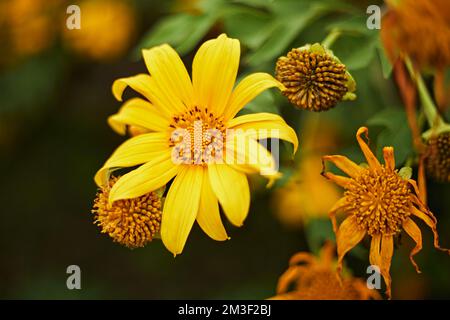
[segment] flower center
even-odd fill
[[[221,118],[216,116],[206,108],[202,109],[196,107],[179,116],[173,117],[173,121],[170,126],[173,130],[170,139],[170,146],[173,146],[172,158],[176,163],[180,163],[196,165],[204,165],[222,159],[226,128]]]
[[[411,201],[410,200],[410,190],[407,181],[403,179],[394,171],[387,170],[384,166],[378,171],[369,169],[352,181],[351,185],[345,193],[349,211],[356,216],[358,225],[367,231],[369,235],[394,235],[400,232],[402,224],[410,214]]]
[[[156,233],[160,231],[161,215],[161,199],[155,192],[151,192],[140,197],[136,198],[116,201],[111,205],[108,204],[109,190],[117,181],[118,177],[112,177],[109,183],[109,187],[102,188],[97,195],[92,212],[95,216],[95,224],[101,227],[103,233],[107,233],[114,241],[131,248],[135,248],[142,247],[153,239]]]
[[[314,111],[325,111],[335,106],[345,94],[348,90],[346,85],[347,79],[345,66],[336,62],[328,55],[315,53],[305,49],[301,50],[297,48],[290,51],[286,57],[282,57],[277,61],[276,70],[277,79],[287,88],[283,93],[293,104],[300,108],[308,109]]]

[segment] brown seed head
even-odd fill
[[[427,174],[437,181],[442,182],[450,182],[450,132],[443,132],[437,136],[430,138],[427,142],[428,150],[426,162],[426,166]]]
[[[160,231],[161,215],[161,199],[155,192],[151,192],[138,198],[122,200],[118,200],[111,205],[108,204],[109,190],[117,181],[118,177],[111,177],[109,187],[101,188],[94,202],[94,207],[92,211],[95,217],[94,223],[102,229],[101,233],[107,233],[113,240],[127,247],[132,248],[142,247],[152,240],[156,233]]]
[[[325,111],[333,107],[341,100],[348,90],[346,69],[345,65],[339,63],[328,54],[313,52],[307,49],[295,48],[290,51],[287,55],[279,58],[276,65],[276,77],[286,88],[283,93],[289,100],[293,104],[297,107],[303,109],[307,109],[311,111]]]

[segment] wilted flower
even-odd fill
[[[344,156],[336,155],[323,157],[323,162],[330,161],[350,177],[346,177],[323,171],[323,175],[327,178],[346,189],[344,196],[334,206],[330,213],[337,240],[338,262],[338,269],[342,268],[344,255],[355,246],[367,235],[371,236],[370,263],[379,267],[386,284],[388,297],[391,297],[391,285],[390,268],[394,247],[394,237],[399,235],[403,229],[416,243],[416,247],[410,252],[410,259],[417,272],[421,272],[412,257],[422,249],[422,235],[420,229],[412,218],[419,218],[430,227],[434,235],[434,246],[439,249],[448,252],[448,250],[439,248],[438,235],[436,227],[437,221],[433,214],[420,199],[419,191],[416,182],[409,177],[411,173],[404,169],[399,172],[395,168],[394,149],[386,146],[383,150],[385,165],[380,163],[361,136],[368,133],[368,128],[362,127],[357,132],[356,137],[362,151],[368,163],[368,167],[359,166]],[[348,216],[338,227],[335,215],[337,211],[345,212]]]
[[[336,272],[334,253],[335,246],[328,242],[323,246],[318,258],[307,252],[300,252],[296,254],[290,259],[289,268],[279,279],[277,287],[277,295],[270,299],[281,300],[358,300],[381,299],[377,290],[368,288],[366,284],[363,280],[347,275],[344,279],[340,278]],[[293,287],[292,291],[289,287]]]
[[[110,125],[119,133],[125,133],[128,125],[147,129],[149,133],[140,134],[128,140],[117,149],[95,176],[96,183],[101,187],[107,183],[110,172],[118,168],[141,166],[121,177],[109,191],[109,203],[141,196],[159,188],[175,178],[168,191],[162,215],[161,238],[166,247],[175,255],[181,253],[191,229],[196,219],[203,231],[216,241],[229,239],[220,218],[219,202],[232,225],[241,226],[247,215],[250,202],[250,194],[246,173],[260,173],[272,179],[279,177],[272,154],[256,140],[273,137],[293,143],[295,152],[298,142],[296,134],[279,115],[267,113],[248,114],[236,117],[237,113],[249,102],[266,89],[283,86],[267,73],[255,73],[246,77],[233,89],[238,69],[240,56],[240,42],[223,34],[217,38],[205,42],[196,53],[192,68],[192,80],[176,51],[166,44],[143,51],[144,60],[151,75],[143,74],[116,80],[112,87],[114,96],[121,101],[123,91],[129,86],[144,96],[149,101],[138,98],[131,99],[124,104],[118,113],[109,118]],[[229,163],[227,159],[235,156],[244,161]]]
[[[136,16],[133,8],[128,1],[118,0],[84,0],[79,4],[81,12],[81,28],[69,30],[64,24],[63,31],[63,37],[66,46],[78,54],[94,60],[103,61],[113,60],[122,56],[129,47],[134,36],[136,25]]]
[[[280,57],[276,64],[276,78],[287,88],[282,91],[292,104],[299,108],[314,111],[325,111],[334,107],[339,101],[355,99],[355,83],[351,75],[346,69],[345,65],[340,62],[338,58],[333,55],[332,51],[317,43],[312,45],[306,45],[302,47],[293,49],[285,56]]]

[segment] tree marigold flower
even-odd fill
[[[277,295],[270,299],[279,300],[358,300],[381,299],[380,295],[376,289],[369,289],[363,280],[349,275],[343,279],[340,279],[336,271],[335,266],[334,252],[335,246],[330,242],[326,242],[322,248],[318,258],[307,252],[300,252],[291,257],[289,267],[279,279],[277,287]],[[292,285],[294,290],[289,290]]]
[[[143,74],[116,80],[112,88],[114,96],[121,102],[123,92],[128,85],[144,96],[127,101],[117,113],[109,118],[109,123],[118,133],[125,134],[127,126],[143,127],[149,131],[131,138],[119,146],[95,176],[96,185],[103,186],[107,183],[110,172],[118,168],[139,167],[122,176],[109,191],[109,203],[141,196],[162,187],[174,178],[168,191],[163,210],[161,226],[161,238],[166,248],[175,255],[181,253],[195,220],[212,239],[223,240],[229,239],[220,218],[219,203],[230,222],[237,227],[242,225],[248,212],[250,201],[249,185],[246,174],[259,173],[273,180],[279,176],[273,155],[256,140],[273,137],[293,143],[295,152],[298,145],[296,133],[280,116],[268,113],[249,114],[236,117],[237,113],[250,101],[263,91],[273,87],[283,88],[281,84],[267,73],[255,73],[246,77],[233,89],[239,65],[240,51],[240,42],[223,34],[217,38],[207,41],[199,49],[194,58],[192,69],[192,81],[182,61],[174,49],[166,44],[143,51],[144,60],[151,75]],[[241,160],[230,162],[234,155]]]
[[[160,232],[161,214],[161,197],[155,192],[151,192],[136,198],[116,201],[112,204],[108,203],[109,192],[111,187],[117,182],[118,177],[111,177],[108,185],[100,188],[94,203],[94,208],[92,212],[95,216],[94,223],[101,227],[103,233],[107,233],[114,241],[131,248],[143,247],[155,237]]]
[[[427,150],[428,150],[425,164],[426,166],[427,174],[437,181],[442,182],[450,182],[450,132],[443,132],[427,140]]]
[[[346,69],[345,65],[340,62],[338,58],[333,55],[332,51],[317,43],[312,45],[307,45],[300,48],[294,48],[285,56],[280,57],[276,64],[276,78],[284,85],[286,89],[282,91],[292,104],[301,109],[306,109],[312,111],[325,111],[331,109],[341,100],[354,100],[355,83],[351,75]]]
[[[368,163],[368,168],[357,165],[346,157],[341,155],[323,156],[323,162],[330,161],[350,177],[347,177],[333,174],[324,170],[323,175],[346,190],[343,198],[338,201],[329,213],[337,239],[338,263],[338,269],[342,269],[344,255],[355,246],[368,234],[371,238],[370,255],[369,259],[371,264],[379,267],[387,288],[387,296],[391,298],[391,287],[390,266],[394,248],[394,238],[403,230],[415,241],[416,245],[410,253],[410,259],[417,272],[421,272],[412,257],[422,249],[422,238],[421,231],[412,218],[419,218],[430,227],[434,235],[434,247],[443,251],[450,252],[449,250],[440,248],[436,226],[437,221],[433,214],[420,199],[419,192],[416,182],[403,174],[405,171],[396,171],[395,166],[394,151],[392,147],[383,148],[384,166],[380,163],[361,136],[368,135],[367,127],[361,127],[357,132],[356,137],[362,151]],[[337,211],[342,211],[348,215],[338,228],[335,215]]]

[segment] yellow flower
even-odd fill
[[[377,290],[373,289],[369,289],[364,281],[349,275],[344,279],[340,279],[335,269],[334,246],[330,242],[326,242],[322,248],[318,258],[307,252],[300,252],[294,255],[290,260],[289,267],[279,279],[277,287],[277,296],[270,299],[279,300],[358,300],[381,299]],[[294,289],[290,291],[289,288],[293,285]]]
[[[450,251],[440,248],[436,226],[437,221],[432,213],[420,199],[419,191],[415,181],[405,175],[406,170],[398,172],[395,168],[394,150],[391,146],[383,148],[384,166],[379,162],[361,136],[368,135],[367,127],[361,127],[357,132],[356,137],[362,151],[368,163],[368,167],[359,166],[344,156],[339,155],[323,156],[323,162],[330,161],[350,177],[346,177],[323,171],[324,176],[344,188],[346,192],[329,213],[332,221],[337,240],[338,262],[338,269],[342,269],[344,255],[355,246],[368,234],[371,238],[370,254],[369,259],[371,264],[379,267],[387,288],[387,297],[391,297],[391,285],[390,268],[394,247],[394,237],[400,234],[403,229],[417,244],[410,254],[410,259],[417,272],[421,272],[412,257],[422,249],[422,233],[412,217],[420,219],[430,227],[434,235],[434,244],[435,248],[448,252]],[[340,225],[338,229],[335,215],[337,211],[344,211],[348,216]]]
[[[263,91],[272,87],[283,86],[267,73],[255,73],[246,77],[233,89],[239,65],[240,51],[240,42],[223,34],[217,38],[205,42],[195,55],[192,68],[192,81],[178,54],[167,44],[142,51],[149,73],[116,80],[112,89],[115,97],[121,101],[123,92],[128,85],[147,99],[135,98],[127,101],[117,113],[109,118],[110,125],[118,132],[124,134],[127,126],[143,127],[150,132],[130,138],[117,149],[95,176],[95,181],[99,186],[106,185],[110,171],[119,168],[141,166],[122,176],[111,189],[109,195],[110,204],[118,200],[138,197],[165,185],[174,177],[166,198],[162,214],[161,237],[164,244],[174,255],[181,253],[194,222],[198,222],[203,231],[216,240],[228,240],[219,212],[219,202],[229,221],[236,226],[241,226],[248,212],[250,201],[249,187],[246,174],[259,172],[272,179],[278,176],[273,156],[256,140],[273,137],[292,142],[296,151],[298,143],[296,133],[277,115],[266,113],[251,114],[234,117],[246,104]],[[232,161],[235,157],[243,161]]]
[[[0,3],[0,26],[2,30],[1,34],[7,38],[0,41],[7,43],[6,50],[12,50],[11,55],[20,57],[37,54],[50,46],[55,36],[55,29],[53,26],[56,14],[55,14],[60,8],[61,0],[14,0]],[[2,57],[0,60],[7,59],[7,57]]]
[[[66,46],[79,54],[95,60],[102,61],[113,60],[122,56],[129,47],[134,36],[135,30],[135,13],[133,9],[127,1],[117,0],[86,0],[80,3],[81,17],[81,28],[70,30],[64,25],[63,30],[63,38]]]

